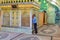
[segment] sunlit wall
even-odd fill
[[[56,16],[55,11],[55,7],[51,4],[48,3],[47,16],[48,14],[47,21],[49,24],[55,24],[55,18]]]
[[[50,3],[45,0],[39,0],[41,3],[39,12],[40,11],[41,12],[45,10],[47,13],[46,12],[47,18],[47,23],[50,24],[55,24],[55,18],[56,16],[55,11],[55,7]]]

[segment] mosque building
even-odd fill
[[[16,30],[16,31],[21,31],[21,30],[24,30],[22,32],[24,31],[25,32],[25,30],[27,30],[27,32],[31,32],[32,29],[32,16],[33,14],[36,14],[37,17],[37,20],[38,20],[39,11],[38,10],[40,9],[40,5],[39,3],[38,0],[36,1],[36,0],[2,0],[0,1],[0,13],[1,13],[2,27],[6,27],[4,29],[2,28],[3,31],[5,29],[5,30],[7,30],[7,31],[15,31]],[[14,29],[14,30],[12,28],[18,28],[18,29]],[[9,28],[11,28],[10,30]],[[19,28],[20,28],[20,29]],[[25,28],[26,28],[26,29]],[[19,29],[19,30],[18,30]]]
[[[56,15],[58,14],[56,14],[58,10],[58,8],[54,5],[45,0],[0,0],[0,29],[4,31],[17,32],[23,32],[28,33],[32,33],[32,26],[33,28],[32,21],[32,15],[35,14],[36,14],[38,27],[39,29],[42,25],[47,24],[51,24],[60,23],[60,21],[58,21],[58,18],[60,20],[60,17]],[[43,11],[46,11],[46,13],[43,13]],[[57,10],[56,11],[56,9],[57,9]]]

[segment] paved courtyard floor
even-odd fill
[[[48,36],[52,37],[53,40],[60,40],[60,26],[58,25],[43,25],[41,29],[40,27],[38,30],[38,33],[39,35]]]
[[[0,30],[0,40],[11,40],[11,39],[16,37],[22,34],[23,33],[19,33],[9,32],[1,32]]]
[[[37,35],[33,34],[20,33],[12,32],[6,32],[0,31],[0,40],[60,40],[60,27],[57,25],[43,25],[43,27],[38,29],[38,34]]]
[[[1,32],[0,30],[0,40],[51,40],[51,38],[46,36],[47,37],[43,36],[34,35],[30,34],[20,33],[8,32]]]

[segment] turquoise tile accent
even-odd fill
[[[32,34],[32,29],[28,28],[14,28],[2,27],[2,30],[1,31],[9,32],[13,32],[20,33]]]

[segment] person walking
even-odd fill
[[[33,14],[32,21],[34,28],[35,34],[39,33],[37,31],[37,19],[35,14]]]

